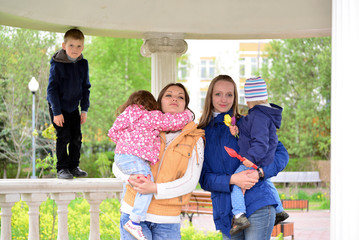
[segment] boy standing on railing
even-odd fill
[[[91,85],[89,81],[89,70],[87,60],[83,58],[82,52],[84,48],[84,35],[79,29],[70,29],[65,33],[62,45],[62,49],[54,54],[50,62],[51,66],[47,91],[47,98],[49,105],[50,116],[56,130],[57,177],[63,179],[71,179],[74,177],[86,177],[87,173],[79,168],[80,151],[82,142],[81,124],[85,124],[87,117],[87,112],[90,104],[89,99]],[[78,109],[79,103],[81,107],[81,115]]]

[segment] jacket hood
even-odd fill
[[[253,108],[248,111],[250,111],[255,108],[259,109],[262,112],[268,116],[272,121],[278,130],[279,129],[280,129],[282,117],[282,107],[272,103],[270,103],[271,107],[269,107],[261,105],[257,105],[253,107]]]
[[[54,54],[51,60],[51,62],[53,61],[63,63],[72,63],[72,61],[68,59],[68,57],[65,50],[63,49],[60,50]],[[77,61],[81,60],[83,57],[82,53],[76,60]]]

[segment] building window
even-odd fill
[[[212,79],[215,75],[215,65],[214,58],[210,58],[212,59],[201,59],[201,79]]]
[[[256,58],[251,58],[251,77],[254,77],[256,75],[258,68],[258,59]]]
[[[207,91],[201,91],[200,96],[201,94],[201,100],[200,98],[201,102],[200,105],[201,103],[201,111],[203,111],[204,106],[205,102],[205,98],[206,98]]]
[[[241,78],[246,78],[255,77],[258,73],[259,67],[262,67],[258,64],[262,62],[261,61],[259,62],[257,61],[262,59],[261,58],[259,59],[256,57],[244,57],[239,59],[239,74]]]
[[[181,80],[186,80],[186,79],[188,76],[188,64],[187,59],[181,59],[178,64],[178,79]]]
[[[239,61],[240,77],[245,77],[245,64],[246,66],[245,62],[245,58],[240,58]]]

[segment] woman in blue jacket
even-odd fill
[[[270,239],[275,220],[275,212],[276,202],[270,187],[265,179],[272,177],[284,169],[288,162],[289,156],[282,143],[278,143],[273,163],[258,170],[249,170],[234,174],[235,171],[241,163],[238,159],[230,157],[223,147],[227,146],[239,152],[239,147],[237,143],[237,139],[230,134],[229,127],[224,124],[224,115],[236,116],[237,122],[237,126],[241,120],[238,107],[238,97],[236,85],[232,78],[227,75],[219,75],[211,81],[206,97],[204,109],[199,124],[199,128],[203,128],[205,131],[206,142],[204,154],[204,162],[200,180],[201,187],[205,190],[210,191],[213,205],[213,216],[216,227],[216,229],[221,231],[224,239],[261,240]],[[233,216],[231,202],[231,192],[234,184],[243,189],[247,189],[245,195],[246,211],[246,215],[252,226],[233,236],[230,235],[231,223]]]

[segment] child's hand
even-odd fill
[[[86,122],[87,118],[87,113],[85,112],[81,112],[81,121],[80,119],[81,124],[84,124]]]
[[[60,115],[54,116],[53,122],[55,122],[53,123],[60,127],[63,127],[64,119],[63,115],[61,113]]]
[[[252,162],[246,158],[244,157],[242,157],[246,160],[242,162],[244,163],[243,164],[247,167],[252,167],[253,166],[253,162]]]
[[[229,126],[230,132],[233,136],[238,136],[238,131],[239,133],[238,128],[236,125],[232,126],[233,125]]]

